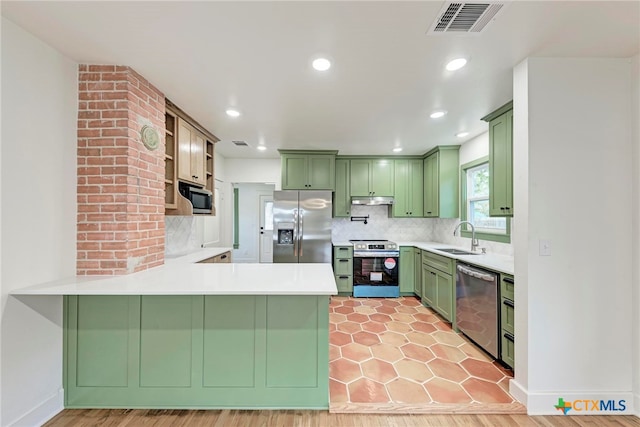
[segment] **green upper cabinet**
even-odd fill
[[[335,188],[333,208],[333,213],[334,217],[349,217],[350,215],[351,202],[350,197],[350,161],[346,159],[336,159],[335,164],[335,169],[336,173],[335,178]]]
[[[279,150],[281,155],[282,175],[282,190],[335,190],[335,157],[338,151],[308,151],[286,150]]]
[[[423,217],[423,201],[424,197],[423,176],[423,161],[420,159],[398,159],[394,161],[394,169],[395,177],[394,181],[395,193],[395,202],[393,206],[393,217]]]
[[[459,215],[459,146],[439,146],[428,152],[424,160],[424,217],[457,218]]]
[[[350,159],[350,192],[351,196],[394,196],[394,161],[386,159],[366,159]]]
[[[512,156],[513,142],[513,118],[512,101],[482,119],[489,123],[489,198],[489,216],[513,216],[513,160]]]

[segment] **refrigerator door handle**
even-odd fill
[[[293,234],[294,232],[293,239],[293,254],[294,256],[298,256],[298,241],[299,237],[298,226],[298,209],[293,209],[293,217],[294,221]]]
[[[304,233],[303,228],[304,210],[300,209],[299,216],[299,232],[298,236],[299,240],[298,248],[299,252],[299,256],[302,257],[303,255],[303,249],[302,245],[303,241],[303,237]]]

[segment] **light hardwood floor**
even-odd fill
[[[147,410],[103,409],[78,409],[63,411],[47,423],[46,427],[94,426],[107,427],[136,427],[141,426],[178,427],[182,426],[231,427],[358,427],[444,427],[448,426],[465,427],[509,427],[516,426],[547,427],[551,426],[568,427],[604,427],[608,426],[629,427],[640,427],[640,419],[632,416],[542,416],[531,417],[524,415],[410,415],[336,414],[325,411],[295,410]]]

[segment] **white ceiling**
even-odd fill
[[[512,67],[529,56],[630,57],[640,52],[640,1],[552,1],[508,1],[506,8],[478,35],[426,35],[446,1],[358,1],[230,2],[208,1],[189,2],[1,1],[2,14],[79,63],[128,65],[155,84],[166,96],[221,139],[216,150],[227,157],[278,157],[277,148],[321,149],[339,150],[340,154],[370,154],[391,155],[393,146],[403,146],[402,154],[422,154],[435,145],[459,144],[487,130],[480,118],[512,99]],[[311,58],[322,53],[334,62],[330,70],[321,74],[310,67]],[[448,60],[462,55],[470,59],[466,67],[456,72],[447,72],[444,67]],[[243,114],[234,119],[225,115],[227,107],[237,107]],[[429,119],[429,114],[439,108],[449,112],[439,120]],[[231,140],[246,140],[250,148],[235,147]],[[462,129],[471,132],[465,140],[453,136]],[[269,150],[259,153],[254,147],[264,143]]]

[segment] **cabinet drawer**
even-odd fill
[[[427,265],[433,268],[441,271],[450,275],[454,275],[455,265],[455,260],[447,257],[432,253],[426,250],[422,250],[422,263]]]
[[[351,293],[353,289],[353,286],[352,275],[336,275],[335,278],[338,292],[347,292]]]
[[[514,364],[515,357],[514,350],[514,339],[513,335],[503,330],[501,339],[502,343],[501,356],[502,361],[506,363],[509,367],[513,368]]]
[[[351,275],[353,272],[353,268],[352,259],[335,259],[333,267],[335,275]]]
[[[334,249],[334,259],[351,259],[353,256],[353,247],[349,246],[335,246]]]
[[[501,275],[501,297],[509,299],[512,301],[514,300],[514,277],[509,275]]]
[[[503,297],[501,300],[502,301],[501,308],[501,323],[502,329],[509,333],[514,334],[514,304],[512,300],[507,299]]]

